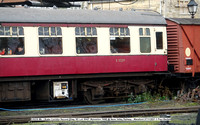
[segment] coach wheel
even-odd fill
[[[93,100],[92,98],[92,94],[91,90],[86,90],[88,91],[84,92],[84,101],[88,104],[98,104],[104,102],[104,100]]]

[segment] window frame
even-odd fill
[[[144,28],[140,27],[138,30],[139,34],[139,40],[140,44],[139,42],[140,48],[140,53],[145,54],[150,54],[152,51],[151,38],[151,29],[148,27],[142,27]],[[145,52],[141,51],[141,42],[144,42],[140,40],[143,38],[149,38],[149,42],[148,40],[149,44],[147,45],[150,45],[150,50],[147,52]],[[141,30],[142,32],[143,33],[140,32]]]
[[[91,54],[93,55],[98,54],[99,49],[98,46],[99,46],[98,43],[98,35],[97,28],[95,27],[75,27],[75,53],[79,55],[91,55]],[[80,38],[96,38],[96,45],[95,43],[96,52],[92,53],[94,52],[87,52],[89,53],[85,52],[87,53],[82,53],[80,49],[78,49],[77,42],[78,42],[77,39]],[[90,31],[90,33],[87,32]],[[83,50],[85,50],[84,48]],[[80,32],[77,32],[78,31]]]
[[[63,53],[64,48],[63,50],[64,47],[63,44],[62,27],[58,27],[50,26],[49,27],[45,26],[40,26],[42,27],[38,27],[38,31],[37,29],[38,33],[38,46],[39,46],[38,50],[39,48],[38,52],[40,56],[55,56],[62,55]],[[60,38],[61,40],[61,53],[52,53],[44,54],[46,53],[42,54],[41,52],[42,52],[40,49],[40,38]],[[55,35],[53,34],[52,36],[52,28],[55,28],[55,33],[56,31]],[[45,29],[47,29],[48,27],[48,34],[45,34]],[[43,28],[42,30],[43,32],[44,33],[40,34],[40,28]],[[58,33],[57,30],[58,31],[60,31],[59,35]]]
[[[161,31],[157,31],[155,32],[156,40],[156,49],[159,50],[163,50],[164,49],[164,45],[163,32]],[[162,35],[161,34],[162,40],[162,48],[158,48],[158,44],[157,33],[161,33]]]
[[[0,33],[0,38],[19,38],[17,39],[22,38],[23,40],[23,54],[16,54],[17,53],[16,51],[19,46],[21,47],[20,42],[15,48],[15,53],[14,55],[13,53],[13,49],[11,49],[11,53],[13,54],[5,54],[0,54],[0,56],[4,57],[9,56],[9,57],[12,56],[24,56],[25,54],[25,41],[24,28],[21,26],[0,26]],[[6,29],[9,29],[9,34],[6,34]],[[13,31],[14,28],[16,28],[16,31]],[[3,34],[1,34],[2,31]],[[8,51],[7,49],[7,53],[8,53]],[[2,29],[3,27],[3,30],[1,30]],[[15,34],[13,33],[16,32]],[[10,48],[6,48],[8,49],[9,49]],[[5,49],[4,47],[3,49]]]
[[[110,45],[109,43],[110,47],[110,53],[113,54],[130,54],[131,52],[131,44],[130,29],[127,27],[111,27],[109,28],[109,32],[110,38],[109,36],[110,40]],[[113,41],[112,39],[116,40],[118,37],[119,39],[122,38],[129,38],[129,42],[128,40],[129,44],[129,48],[128,52],[119,52],[115,49],[120,49],[118,48],[112,48],[113,46],[111,45],[111,41]],[[121,32],[122,30],[123,32],[123,33]]]

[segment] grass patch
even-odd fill
[[[128,102],[131,103],[147,102],[154,102],[168,100],[170,99],[166,96],[162,96],[159,94],[153,94],[153,95],[149,92],[145,92],[143,93],[135,96],[133,95],[129,95]]]

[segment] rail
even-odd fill
[[[31,118],[98,118],[121,117],[126,117],[143,116],[150,116],[164,114],[182,113],[187,113],[198,112],[198,111],[200,108],[200,106],[194,106],[194,107],[176,108],[163,108],[145,109],[138,109],[128,110],[114,111],[110,111],[92,112],[72,113],[54,114],[36,115],[17,116],[1,116],[0,119],[0,123],[8,124],[13,123],[24,123],[31,122]]]

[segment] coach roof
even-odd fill
[[[23,8],[0,8],[0,21],[1,23],[5,22],[14,23],[72,23],[93,24],[141,24],[162,25],[166,25],[166,22],[164,18],[159,14],[151,12],[146,12],[126,11],[120,11],[100,10],[81,10],[61,9],[54,9],[34,8],[27,8],[29,9]]]
[[[187,25],[200,25],[200,19],[198,18],[195,19],[191,18],[169,18],[168,20],[172,21],[178,24]]]

